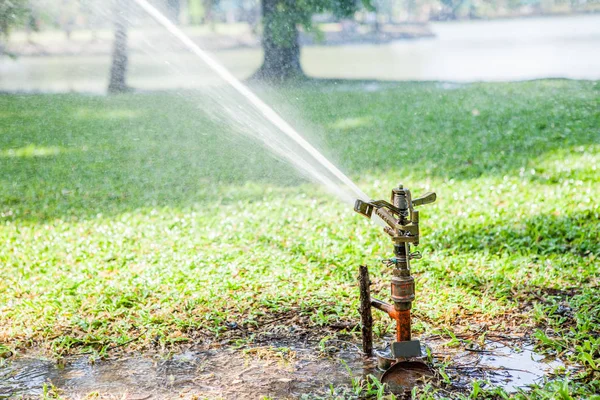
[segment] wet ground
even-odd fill
[[[324,345],[276,345],[237,349],[188,350],[172,356],[128,356],[92,362],[86,357],[68,359],[63,367],[52,361],[25,357],[7,361],[0,368],[0,398],[23,397],[35,397],[54,386],[62,395],[74,399],[83,398],[93,393],[102,398],[136,399],[195,398],[255,399],[265,397],[278,398],[313,398],[326,395],[334,388],[337,393],[350,393],[353,377],[365,377],[370,374],[381,377],[375,366],[374,360],[364,360],[352,343],[334,341]],[[439,385],[442,380],[439,370],[442,363],[448,363],[444,370],[452,383],[445,386],[452,390],[467,390],[473,380],[485,380],[510,392],[538,383],[556,371],[560,372],[565,365],[557,360],[546,359],[519,341],[487,341],[484,346],[463,345],[448,348],[446,340],[427,340],[433,356],[433,376],[420,380],[420,374],[408,371],[403,381],[406,386],[421,384],[425,379]]]
[[[565,370],[565,364],[558,359],[542,355],[535,352],[532,345],[525,345],[509,341],[500,342],[496,341],[489,341],[482,347],[464,347],[450,356],[451,362],[448,368],[453,380],[453,385],[457,387],[468,387],[474,379],[487,381],[493,386],[503,387],[508,393],[542,382],[545,377],[551,378],[555,374]]]
[[[131,358],[101,361],[91,365],[87,358],[80,358],[60,369],[54,362],[31,359],[22,359],[12,363],[2,377],[9,383],[0,390],[0,396],[23,395],[38,395],[42,393],[44,383],[51,383],[71,398],[80,398],[94,391],[104,396],[134,399],[199,396],[213,398],[259,398],[263,396],[273,396],[279,398],[293,398],[305,393],[318,393],[329,384],[339,385],[345,382],[347,375],[340,362],[333,360],[321,360],[312,357],[304,351],[286,351],[276,348],[261,348],[245,354],[241,351],[229,350],[221,351],[213,350],[196,352],[190,351],[166,359],[135,356]],[[351,360],[353,370],[361,367]]]

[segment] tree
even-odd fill
[[[204,12],[203,22],[206,24],[210,24],[212,26],[214,22],[213,13],[215,7],[218,3],[218,0],[203,0],[203,4]],[[214,30],[214,25],[213,28]]]
[[[174,24],[179,24],[179,20],[181,11],[181,1],[179,0],[167,0],[167,7],[169,12],[170,18]]]
[[[117,93],[127,91],[126,77],[128,65],[128,46],[127,42],[128,30],[128,24],[127,17],[129,5],[129,0],[116,0],[114,4],[114,37],[112,57],[108,90],[109,93]]]
[[[312,19],[313,14],[327,11],[331,11],[339,17],[347,17],[353,15],[359,6],[356,0],[307,0],[303,1],[291,0],[261,0],[263,23],[263,31],[262,44],[264,52],[263,64],[255,74],[254,78],[277,82],[304,77],[300,61],[299,25],[303,26],[308,31],[313,30]],[[370,7],[370,0],[363,0],[363,4]]]
[[[463,5],[463,0],[440,0],[440,1],[447,9],[447,18],[453,20],[457,19],[459,10]]]
[[[11,28],[20,23],[26,14],[28,7],[28,0],[0,0],[0,55],[4,54],[4,47],[1,41],[7,38]]]

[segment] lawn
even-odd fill
[[[78,95],[0,95],[0,351],[22,353],[32,348],[56,357],[93,350],[101,355],[117,346],[126,351],[175,348],[184,341],[199,341],[252,346],[253,334],[277,325],[301,325],[318,335],[350,335],[358,343],[357,267],[367,262],[380,298],[388,299],[388,270],[378,261],[391,255],[391,245],[379,228],[361,217],[253,142],[202,111],[207,102],[199,93],[140,93],[109,97]],[[600,82],[549,80],[521,83],[450,85],[434,83],[380,83],[375,90],[364,90],[363,83],[331,82],[259,92],[272,104],[287,104],[279,112],[310,133],[317,144],[372,197],[388,199],[391,188],[401,182],[417,195],[433,189],[439,195],[436,204],[421,207],[422,259],[412,265],[417,284],[414,327],[420,334],[486,331],[529,335],[541,351],[558,354],[585,367],[583,371],[540,388],[532,397],[557,396],[588,397],[600,391],[600,172]],[[376,332],[389,330],[389,321],[378,315]]]

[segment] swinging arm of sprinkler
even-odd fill
[[[365,201],[357,199],[355,203],[354,210],[367,218],[371,218],[373,210],[386,209],[394,215],[400,217],[405,212],[396,207],[384,200],[377,200]],[[414,206],[424,205],[435,202],[437,195],[433,192],[428,192],[422,196],[409,202],[409,208],[412,212]]]
[[[411,198],[410,191],[405,190],[407,207],[406,209],[401,209],[384,200],[368,201],[356,200],[354,210],[358,213],[370,219],[374,213],[389,225],[383,230],[397,242],[410,242],[418,245],[419,230],[418,225],[418,212],[414,210],[414,206],[424,205],[434,202],[437,197],[435,192],[429,192],[418,198],[413,200]]]

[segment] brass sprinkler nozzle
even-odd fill
[[[384,228],[384,232],[390,236],[394,244],[394,257],[385,261],[388,266],[392,267],[391,294],[393,305],[371,298],[369,293],[362,293],[362,288],[366,287],[368,292],[368,273],[366,268],[361,268],[361,280],[367,280],[361,283],[361,304],[361,313],[363,321],[363,349],[365,353],[369,354],[372,348],[372,337],[365,336],[372,336],[371,327],[364,324],[371,324],[370,308],[373,307],[387,313],[396,323],[396,341],[391,343],[391,351],[394,358],[416,357],[421,355],[421,348],[418,340],[411,340],[411,319],[410,312],[415,296],[415,286],[414,279],[410,273],[410,261],[421,257],[419,252],[411,253],[410,248],[411,244],[415,246],[419,245],[419,212],[413,209],[417,206],[431,203],[436,200],[436,194],[431,192],[413,200],[410,191],[401,185],[391,191],[391,204],[383,200],[365,202],[357,199],[353,210],[371,219],[373,212],[389,225]]]

